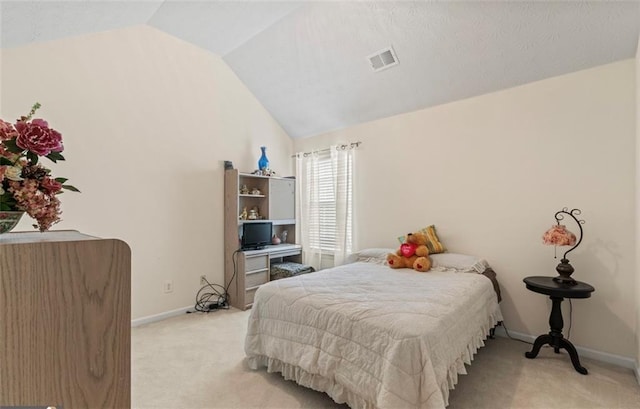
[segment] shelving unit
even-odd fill
[[[277,258],[289,261],[301,262],[301,246],[295,243],[295,178],[272,177],[241,173],[234,169],[225,170],[225,285],[229,285],[230,304],[234,307],[243,310],[252,306],[254,295],[259,286],[269,281],[270,261]],[[244,223],[264,222],[269,221],[273,223],[273,233],[279,237],[285,229],[288,233],[286,242],[276,245],[271,245],[262,250],[239,251],[241,228]],[[254,208],[258,210],[259,218],[255,220],[241,220],[240,215],[246,207],[247,212]],[[244,184],[250,192],[255,188],[261,191],[256,195],[239,193]]]

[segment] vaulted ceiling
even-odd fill
[[[1,1],[0,6],[0,45],[4,48],[141,24],[147,24],[221,56],[291,137],[306,137],[376,119],[486,93],[635,56],[640,29],[640,1],[519,1],[505,2],[467,1],[438,2],[384,1],[361,2],[351,1],[152,1]],[[389,46],[395,51],[399,65],[374,73],[367,56]]]

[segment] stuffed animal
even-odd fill
[[[408,233],[404,242],[397,251],[396,254],[390,253],[387,256],[387,262],[391,268],[412,268],[417,271],[424,272],[430,270],[432,264],[429,256],[429,252],[426,245],[427,241],[427,237],[421,233]]]

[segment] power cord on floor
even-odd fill
[[[509,339],[517,341],[531,345],[534,343],[516,338],[514,338],[510,335],[508,330],[503,320],[497,325],[501,325],[504,329],[506,334]]]
[[[233,252],[232,257],[233,265],[234,269],[233,274],[229,282],[225,286],[210,283],[204,276],[202,278],[207,284],[201,288],[196,295],[196,302],[194,307],[194,311],[187,311],[187,313],[200,312],[207,312],[216,311],[220,309],[229,309],[229,293],[228,291],[237,273],[236,256],[241,249],[239,249]],[[203,292],[207,290],[211,290],[208,292]]]
[[[570,312],[569,319],[569,323],[568,334],[566,338],[568,341],[569,339],[571,334],[572,318],[572,303],[570,298],[569,297]]]
[[[228,298],[228,293],[224,287],[218,284],[211,284],[204,276],[203,279],[207,284],[201,288],[196,295],[196,302],[194,308],[195,312],[207,312],[216,311],[220,309],[229,309]],[[220,288],[222,291],[221,293],[216,287]],[[193,311],[187,311],[187,313],[191,313]],[[211,291],[204,292],[208,290]]]
[[[513,338],[509,333],[504,321],[500,321],[498,325],[502,326],[504,329],[506,334],[509,339],[514,340],[532,345],[533,345],[533,343],[516,338]],[[569,304],[570,308],[569,317],[569,325],[567,333],[567,335],[565,339],[569,340],[571,335],[572,321],[572,303],[570,297],[569,300]],[[544,345],[544,347],[548,347],[548,345]]]
[[[233,274],[230,280],[227,284],[225,289],[225,293],[228,294],[228,290],[235,277],[237,273],[237,269],[236,258],[237,253],[241,251],[241,247],[232,253],[233,270]]]

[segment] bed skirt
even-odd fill
[[[246,358],[249,368],[255,370],[265,366],[269,373],[281,373],[284,379],[293,381],[302,386],[327,394],[338,404],[346,403],[351,409],[376,409],[375,405],[359,396],[333,380],[317,374],[310,373],[295,365],[290,364],[262,355],[254,355]],[[484,346],[491,330],[503,319],[499,309],[491,315],[478,332],[470,341],[464,351],[448,369],[446,380],[440,384],[440,390],[444,404],[443,408],[447,406],[450,392],[458,382],[458,376],[467,374],[465,364],[470,365],[474,356],[480,348]]]
[[[337,403],[341,404],[346,403],[350,408],[371,409],[375,409],[375,406],[365,400],[361,397],[343,387],[341,384],[337,383],[332,380],[316,374],[312,374],[295,365],[288,364],[276,359],[263,356],[253,356],[247,358],[248,364],[250,368],[255,370],[261,367],[267,367],[267,372],[272,373],[276,372],[281,373],[285,380],[292,380],[302,386],[327,394]]]

